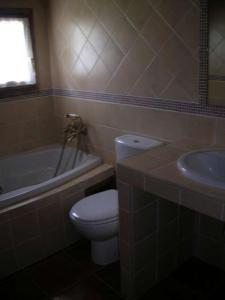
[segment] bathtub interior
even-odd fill
[[[0,185],[2,189],[2,194],[10,192],[24,187],[36,185],[49,180],[54,177],[55,172],[56,168],[60,155],[61,149],[61,145],[54,145],[47,149],[14,156],[4,159],[0,159]],[[64,153],[63,157],[62,162],[59,169],[58,176],[67,173],[73,169],[73,164],[76,151],[73,147],[66,147]],[[92,159],[94,156],[86,153],[82,151],[78,150],[76,162],[74,169],[79,167],[85,162]]]

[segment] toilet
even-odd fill
[[[70,218],[75,227],[83,236],[91,241],[91,249],[92,259],[96,264],[105,266],[118,260],[119,258],[118,236],[119,228],[119,215],[118,192],[112,189],[95,194],[85,198],[76,203],[70,210]],[[125,135],[115,139],[116,157],[117,162],[139,153],[160,145],[161,142],[153,139],[132,135]]]

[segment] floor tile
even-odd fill
[[[200,300],[199,296],[198,295],[194,293],[186,287],[182,285],[175,280],[170,278],[167,278],[158,284],[154,287],[139,300],[148,300],[146,299],[153,300]]]
[[[81,240],[74,245],[70,247],[65,250],[65,253],[72,257],[76,262],[80,265],[84,272],[90,274],[98,270],[102,269],[102,266],[97,265],[92,262],[91,253],[91,246],[89,241],[85,240]]]
[[[89,278],[83,281],[79,284],[70,289],[69,289],[60,295],[53,299],[56,300],[117,300],[121,299],[109,288],[105,285],[99,280],[92,276],[92,277]]]
[[[3,300],[47,300],[46,296],[42,290],[37,286],[25,272],[20,272],[0,282],[0,299]]]
[[[38,286],[46,293],[51,295],[55,295],[82,280],[86,275],[83,271],[81,267],[77,264],[69,257],[63,253],[58,254],[53,256],[41,262],[30,268],[27,272]]]
[[[96,276],[106,284],[116,291],[118,293],[120,293],[121,289],[120,282],[120,266],[119,261],[108,266],[97,272],[96,271]]]
[[[217,268],[209,265],[197,259],[194,258],[189,260],[175,272],[172,276],[180,282],[184,284],[194,291],[195,291],[204,295],[208,295],[216,289],[223,283],[225,284],[225,273]]]

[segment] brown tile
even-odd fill
[[[157,201],[157,197],[145,191],[140,189],[134,188],[132,192],[132,211],[136,212],[137,211],[151,204],[156,201]]]
[[[151,183],[151,178],[152,178],[159,181],[160,180],[164,183],[175,185],[179,188],[183,186],[185,187],[189,185],[191,182],[191,180],[183,175],[179,169],[178,170],[177,164],[176,162],[172,162],[154,170],[151,170],[148,174],[150,178],[150,185]]]
[[[122,182],[123,181],[117,181],[117,187],[119,195],[119,206],[121,210],[125,210],[125,211],[129,212],[131,208],[131,204],[132,190],[131,186],[127,184]]]
[[[119,294],[121,289],[120,278],[120,263],[118,262],[116,262],[104,268],[96,273],[96,277],[102,280],[106,285],[111,287],[113,290]]]
[[[138,30],[141,30],[149,18],[151,14],[152,10],[150,6],[149,5],[147,0],[142,0],[138,2],[133,2],[130,4],[126,13],[129,18]]]
[[[66,246],[69,246],[78,241],[81,239],[81,235],[80,234],[75,228],[71,221],[69,220],[70,221],[66,221],[64,225],[64,229],[65,243]]]
[[[186,189],[185,189],[181,191],[181,195],[180,204],[191,209],[202,213],[220,220],[221,218],[222,210],[223,206],[222,203],[214,198],[204,195],[200,193],[190,191]]]
[[[146,267],[146,265],[150,265],[154,264],[154,261],[156,261],[157,249],[157,241],[156,234],[153,234],[153,235],[136,244],[133,251],[134,259],[134,272],[136,273]]]
[[[158,278],[156,279],[160,280],[167,277],[167,276],[177,268],[178,258],[177,251],[179,250],[175,247],[171,250],[170,250],[164,255],[159,258],[159,263]]]
[[[49,231],[43,232],[41,238],[42,236],[42,245],[44,252],[45,256],[48,256],[53,254],[61,250],[67,246],[65,234],[64,227],[60,227]]]
[[[38,216],[41,232],[44,233],[51,231],[53,229],[63,226],[63,212],[62,208],[58,199],[57,198],[54,204],[46,205],[46,206],[39,209],[38,210]]]
[[[120,222],[119,225],[119,236],[121,240],[126,242],[128,243],[132,243],[134,238],[133,227],[133,215],[125,211],[120,210],[119,215]]]
[[[116,293],[101,281],[94,277],[90,277],[77,285],[66,291],[62,293],[57,296],[57,299],[61,300],[66,299],[73,299],[82,300],[91,298],[95,299],[110,300],[118,300],[121,298],[120,297],[116,295]]]
[[[156,282],[156,276],[157,272],[156,265],[155,266],[156,261],[154,260],[149,260],[148,263],[144,269],[137,273],[132,284],[132,295],[135,295],[135,297],[139,297],[149,290]]]
[[[224,230],[224,224],[223,222],[207,216],[202,214],[200,214],[200,234],[201,234],[209,238],[210,238],[223,242],[225,241]]]
[[[133,255],[134,251],[134,247],[130,246],[127,242],[125,242],[120,239],[120,260],[121,268],[124,269],[126,269],[130,274],[133,270],[133,260],[134,256]]]
[[[224,252],[224,244],[210,238],[205,237],[203,236],[199,236],[197,244],[197,251],[196,253],[198,258],[199,258],[203,261],[211,265],[216,266],[220,268],[223,264],[224,258],[223,260]]]
[[[80,266],[75,263],[71,258],[66,255],[62,254],[57,254],[46,260],[41,262],[30,268],[28,273],[34,281],[38,284],[41,289],[49,294],[54,296],[58,296],[61,291],[66,289],[75,284],[83,278],[85,277],[81,270]]]
[[[159,255],[162,256],[166,254],[166,252],[167,252],[172,249],[178,245],[179,237],[179,224],[178,219],[176,219],[170,223],[164,228],[159,231],[159,235],[158,246]]]
[[[27,214],[22,217],[18,218],[12,219],[12,223],[13,233],[16,246],[17,245],[19,244],[27,241],[38,236],[40,234],[40,230],[38,222],[38,220],[36,212],[32,212],[32,213]]]
[[[151,155],[151,151],[145,153],[136,155],[123,161],[121,164],[122,165],[127,168],[132,169],[141,173],[145,173],[158,168],[164,165],[168,162],[162,158],[155,158],[155,157]]]
[[[41,260],[44,256],[44,252],[43,245],[41,237],[38,237],[31,239],[22,244],[15,249],[16,253],[16,257],[18,264],[19,268],[21,269],[28,266],[33,264]]]
[[[0,253],[1,251],[10,250],[13,246],[13,238],[11,224],[10,222],[3,222],[5,223],[0,223],[0,238],[1,236],[0,243]]]
[[[153,177],[148,176],[146,179],[145,190],[150,193],[156,195],[160,197],[171,201],[175,203],[178,203],[179,201],[179,191],[178,187],[163,180]]]
[[[134,241],[137,242],[147,237],[155,232],[157,228],[157,209],[156,202],[154,202],[140,210],[134,214],[134,222],[133,226],[134,236]]]
[[[149,151],[149,155],[150,155],[159,159],[162,159],[163,161],[168,160],[169,162],[176,161],[183,153],[184,155],[185,150],[182,150],[178,148],[176,148],[170,145],[164,145],[160,147],[158,147]]]
[[[82,270],[86,272],[87,274],[91,274],[101,269],[102,267],[93,263],[91,255],[91,246],[90,241],[89,241],[82,239],[81,239],[70,247],[66,249],[65,248],[65,253],[75,260],[75,262],[81,266]]]
[[[31,300],[29,299],[36,300],[47,300],[46,296],[40,288],[33,282],[29,276],[28,277],[25,270],[25,272],[21,271],[23,272],[18,272],[14,275],[13,275],[6,279],[1,281],[0,286],[0,294],[3,299],[11,299],[18,300],[16,299]]]
[[[196,216],[196,213],[192,210],[186,209],[185,211],[187,212],[180,214],[179,225],[179,235],[181,240],[189,239],[195,235]]]
[[[0,273],[0,278],[3,278],[8,276],[13,273],[17,271],[18,267],[16,260],[15,253],[13,250],[11,250],[7,251],[1,252],[0,259],[0,266],[1,264]]]
[[[158,201],[158,223],[159,227],[158,229],[160,230],[168,226],[168,224],[175,220],[177,217],[178,219],[178,206],[177,204],[165,199],[159,198]]]
[[[147,40],[152,48],[153,48],[155,52],[158,52],[169,38],[171,34],[171,31],[167,24],[162,20],[158,14],[154,12],[152,14],[150,19],[143,29],[142,32],[144,36]],[[157,28],[157,31],[154,30],[154,28]]]
[[[144,189],[144,175],[140,173],[129,168],[125,167],[121,165],[118,165],[117,168],[117,173],[118,179],[124,182],[139,188]]]

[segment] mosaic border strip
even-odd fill
[[[161,99],[144,97],[128,96],[118,95],[114,95],[102,93],[98,93],[79,91],[65,90],[59,89],[55,89],[51,92],[53,96],[58,96],[75,98],[85,100],[101,101],[122,104],[141,106],[151,108],[180,112],[195,114],[225,118],[225,106],[218,106],[193,103],[180,102],[178,101]]]
[[[212,80],[221,81],[225,81],[225,76],[221,75],[209,75],[209,79]]]

